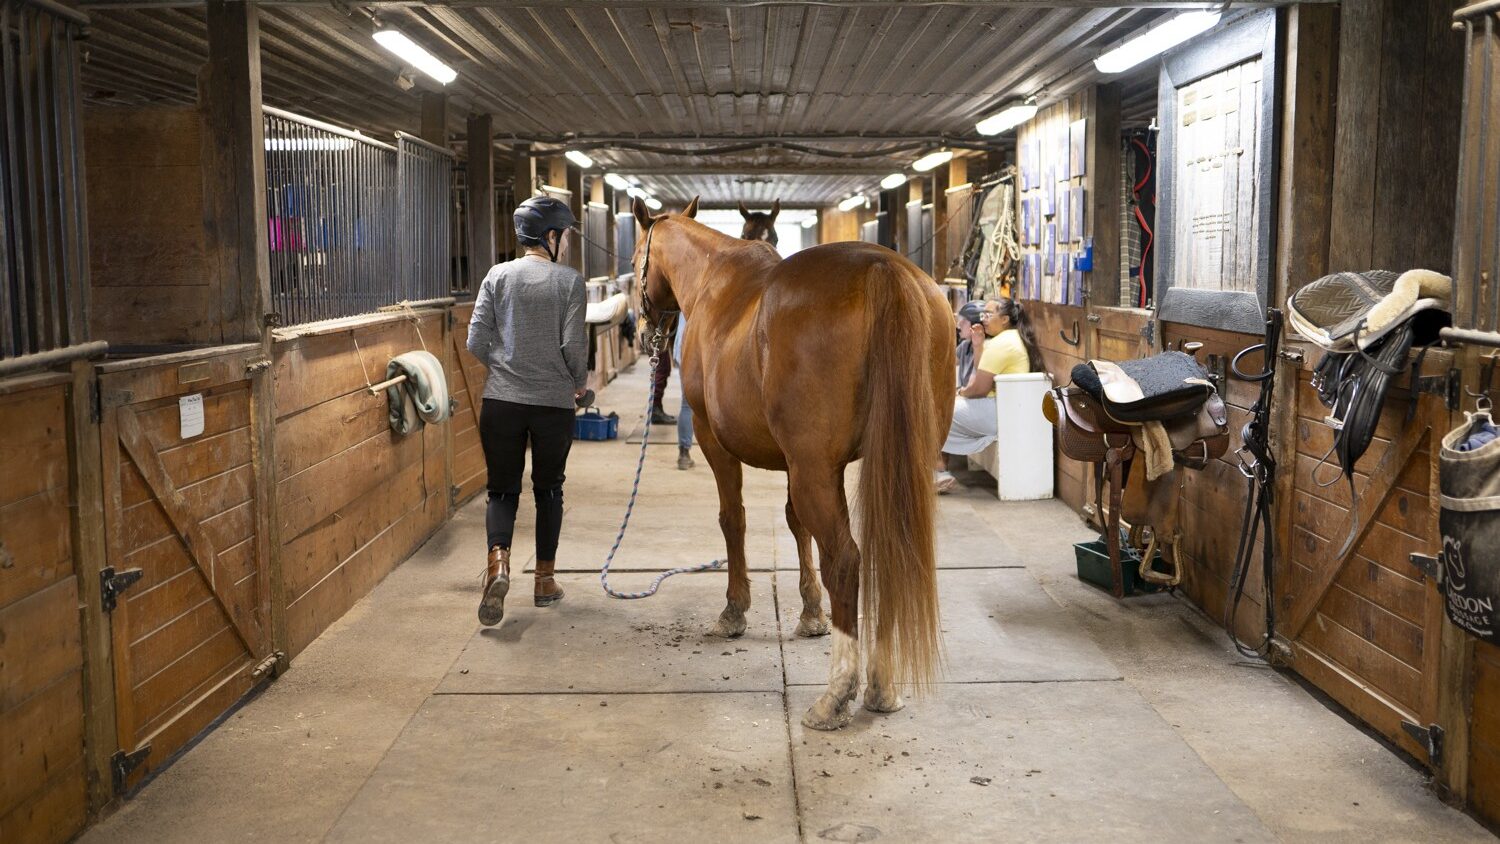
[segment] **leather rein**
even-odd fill
[[[664,350],[673,325],[680,314],[680,310],[660,310],[650,332],[643,336],[645,349],[654,361]],[[655,228],[655,224],[647,228],[643,254],[638,274],[640,280],[643,311],[648,315],[657,310],[654,306],[649,295],[647,276],[650,261],[652,240]]]

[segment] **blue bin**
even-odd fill
[[[612,412],[607,416],[603,415],[596,409],[589,409],[575,416],[575,439],[595,441],[614,440],[618,435],[618,415]]]

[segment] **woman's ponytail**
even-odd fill
[[[1033,325],[1029,315],[1018,300],[1006,298],[1000,301],[1002,313],[1006,315],[1019,334],[1027,353],[1030,372],[1044,371],[1044,363],[1038,345]]]

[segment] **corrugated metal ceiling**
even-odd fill
[[[397,86],[402,64],[371,40],[372,16],[401,29],[458,70],[460,78],[449,86],[453,133],[461,134],[468,111],[492,112],[501,144],[511,138],[566,142],[573,138],[639,139],[681,150],[703,149],[736,138],[791,138],[846,153],[900,152],[856,159],[831,158],[782,149],[686,157],[605,145],[590,153],[605,166],[637,173],[673,173],[673,181],[660,177],[664,198],[674,197],[666,185],[755,192],[763,182],[735,182],[726,169],[775,176],[785,192],[836,200],[860,173],[877,174],[900,168],[918,155],[917,141],[979,141],[972,124],[1002,103],[1019,95],[1057,96],[1093,81],[1090,59],[1107,45],[1165,13],[1159,9],[1019,9],[970,4],[612,4],[586,2],[499,6],[300,4],[268,6],[261,13],[264,95],[267,103],[375,133],[418,129],[420,91]],[[192,103],[207,48],[201,7],[112,8],[91,6],[93,24],[86,50],[85,94],[93,103]],[[1149,101],[1149,78],[1132,92],[1135,102]]]

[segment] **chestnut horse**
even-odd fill
[[[775,228],[775,222],[780,210],[779,199],[774,202],[770,212],[751,212],[742,201],[738,203],[738,210],[744,221],[741,235],[741,239],[748,240],[763,240],[775,246],[778,242],[778,238]]]
[[[885,248],[858,242],[822,245],[782,259],[769,244],[735,239],[695,222],[696,198],[683,213],[652,216],[638,199],[632,208],[642,231],[634,256],[647,320],[658,330],[666,329],[677,311],[686,316],[681,363],[682,388],[694,415],[695,434],[715,476],[729,561],[727,603],[712,632],[730,638],[743,634],[751,599],[744,542],[743,465],[788,473],[789,498],[785,512],[798,549],[803,607],[797,634],[816,637],[829,631],[811,555],[811,541],[819,547],[822,585],[829,591],[834,636],[829,686],[801,720],[812,729],[837,729],[851,719],[848,705],[860,689],[860,639],[870,647],[865,708],[888,713],[903,706],[895,685],[929,683],[940,660],[931,466],[950,424],[955,359],[951,308],[935,283],[909,260]],[[855,542],[844,485],[845,467],[863,457],[859,480],[860,540]]]

